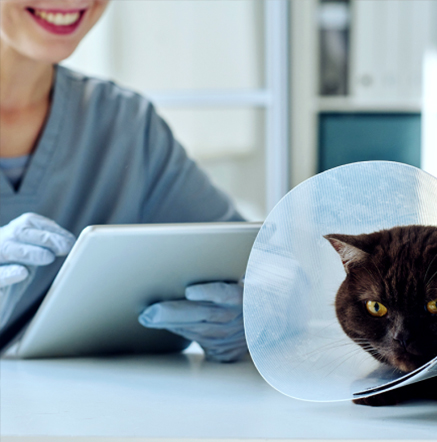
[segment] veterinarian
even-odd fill
[[[243,220],[227,197],[210,183],[208,178],[187,155],[168,127],[145,97],[107,81],[87,77],[57,64],[70,56],[84,37],[100,18],[108,4],[108,0],[2,0],[0,4],[1,55],[0,64],[1,133],[0,146],[0,335],[3,346],[15,336],[36,310],[81,230],[91,224],[158,223],[237,221]],[[168,329],[200,344],[211,361],[235,361],[247,352],[242,319],[242,288],[235,284],[214,283],[187,288],[187,300],[154,305],[140,316],[140,322],[145,326]],[[214,323],[218,311],[224,322]]]

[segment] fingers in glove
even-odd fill
[[[241,306],[243,299],[243,286],[235,283],[214,282],[212,283],[191,285],[186,288],[185,295],[188,300],[195,301],[209,301],[218,304],[234,306]]]
[[[24,214],[17,218],[13,220],[10,224],[15,226],[19,226],[33,228],[59,234],[59,235],[72,236],[72,234],[60,226],[54,221],[46,217],[33,213],[29,212]]]
[[[157,303],[147,308],[140,316],[140,322],[144,325],[154,326],[160,324],[164,329],[168,326],[185,325],[189,325],[201,323],[224,323],[232,320],[240,313],[229,308],[225,308],[211,303],[187,301],[188,300],[182,300],[178,301],[172,301]]]
[[[25,213],[0,229],[0,241],[17,239],[17,240],[46,247],[52,250],[55,254],[64,255],[68,253],[75,241],[75,237],[69,232],[58,225],[55,221],[40,215],[33,213]],[[47,235],[36,234],[35,231],[45,232]],[[50,238],[53,233],[55,236],[53,240]]]
[[[215,330],[208,330],[209,337],[208,335],[196,333],[191,330],[175,328],[171,330],[172,332],[182,336],[189,340],[197,342],[201,346],[205,353],[207,360],[218,362],[229,362],[237,360],[244,356],[248,351],[243,327],[241,326],[238,330],[232,329],[226,329],[223,324],[219,325],[215,325]]]
[[[0,249],[0,264],[14,262],[19,262],[20,264],[41,266],[51,264],[55,259],[55,255],[49,250],[45,248],[22,243],[10,240],[3,243]]]
[[[206,341],[223,342],[227,341],[236,335],[241,333],[244,337],[244,327],[242,318],[236,318],[236,319],[227,323],[217,323],[213,324],[209,323],[200,323],[194,324],[189,327],[182,327],[178,324],[168,327],[167,329],[175,333],[184,335],[188,339],[201,343],[200,342],[206,343]]]
[[[12,264],[10,265],[4,265],[0,266],[0,289],[20,282],[25,280],[29,276],[29,272],[26,267],[19,265]]]
[[[243,320],[241,315],[228,322],[219,323],[203,322],[192,323],[170,322],[150,322],[148,319],[141,315],[138,319],[141,324],[146,327],[169,330],[175,333],[182,335],[188,339],[198,341],[200,340],[211,339],[215,340],[220,339],[226,339],[242,331],[244,332],[244,327]]]
[[[70,233],[66,231],[61,234],[54,232],[27,227],[19,227],[15,233],[15,238],[19,241],[25,243],[43,247],[48,249],[57,256],[64,256],[69,253],[75,242],[75,237]]]
[[[219,349],[214,348],[210,349],[206,348],[203,348],[207,360],[215,362],[234,362],[239,360],[243,358],[248,352],[247,346],[244,341],[241,344],[231,348],[217,348]]]

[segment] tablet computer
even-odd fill
[[[184,298],[184,290],[188,285],[215,281],[237,282],[244,274],[251,248],[262,223],[214,223],[139,225],[106,225],[90,226],[83,230],[56,277],[44,300],[14,349],[15,357],[28,358],[77,356],[122,353],[145,353],[179,351],[188,345],[188,341],[165,330],[148,329],[139,324],[138,315],[148,306],[156,302]]]

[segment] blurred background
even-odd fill
[[[191,156],[205,169],[216,184],[231,195],[242,213],[250,220],[263,220],[276,203],[292,188],[317,173],[346,163],[373,159],[398,161],[420,167],[437,176],[437,0],[113,0],[104,17],[86,38],[76,52],[62,64],[85,73],[112,80],[148,96]]]

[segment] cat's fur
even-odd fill
[[[347,276],[337,292],[335,305],[337,317],[346,334],[378,360],[405,372],[410,372],[437,356],[437,314],[430,313],[427,309],[427,303],[437,299],[437,227],[427,226],[403,226],[368,234],[354,235],[329,234],[325,236],[341,257]],[[437,377],[354,402],[367,405],[389,405],[415,398],[437,399]],[[376,301],[383,304],[387,309],[387,313],[382,317],[373,317],[366,308],[366,301]]]

